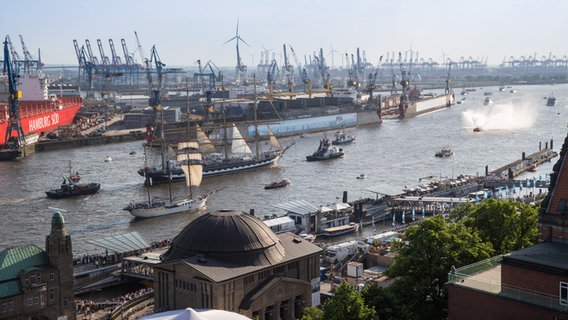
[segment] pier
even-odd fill
[[[499,168],[490,172],[489,173],[488,168],[486,165],[485,175],[491,180],[513,180],[517,176],[527,171],[535,170],[537,166],[545,162],[547,162],[558,155],[558,153],[552,150],[553,146],[553,140],[550,140],[550,149],[547,141],[544,146],[546,147],[542,148],[542,143],[539,144],[539,149],[538,151],[527,156],[523,151],[521,159],[518,160]]]

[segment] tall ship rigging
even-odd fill
[[[219,151],[202,129],[196,123],[194,126],[196,134],[203,156],[203,177],[225,175],[261,168],[276,164],[290,146],[283,147],[273,133],[268,125],[258,126],[255,118],[254,153],[235,124],[224,124],[218,128],[218,132],[221,137],[221,150]],[[152,167],[151,168],[145,167],[138,170],[139,175],[146,177],[145,182],[151,185],[186,180],[185,175],[178,161],[170,159],[165,153],[160,166]],[[261,146],[259,142],[261,135],[268,138],[268,143]]]

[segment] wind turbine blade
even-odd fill
[[[235,39],[237,39],[237,36],[236,36],[232,38],[223,43],[223,45],[230,42]]]
[[[248,46],[250,47],[250,45],[244,40],[239,36],[236,36],[237,38]]]

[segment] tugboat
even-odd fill
[[[330,141],[326,136],[320,142],[318,150],[311,155],[306,156],[306,161],[320,161],[341,158],[344,154],[342,149],[332,145]]]
[[[69,176],[65,177],[59,189],[53,189],[46,192],[47,197],[56,199],[69,197],[83,195],[94,194],[98,192],[100,188],[100,183],[79,183],[81,178],[77,171],[74,175],[71,165],[71,161],[69,161]]]

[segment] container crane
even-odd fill
[[[23,71],[27,73],[31,71],[32,67],[35,65],[36,70],[39,70],[42,66],[39,56],[39,52],[38,54],[38,58],[36,61],[33,57],[27,48],[23,39],[22,35],[19,35],[23,52],[24,54],[24,69]]]
[[[103,66],[107,66],[110,65],[110,59],[105,55],[102,43],[103,42],[99,39],[97,39],[97,43],[101,59],[101,61]]]
[[[115,48],[112,39],[109,39],[109,44],[111,52],[112,62],[113,65],[120,65],[122,64],[122,60],[121,57],[116,54]]]
[[[128,65],[134,65],[135,63],[132,55],[130,55],[128,50],[127,47],[125,39],[121,39],[121,43],[125,60],[125,64]]]

